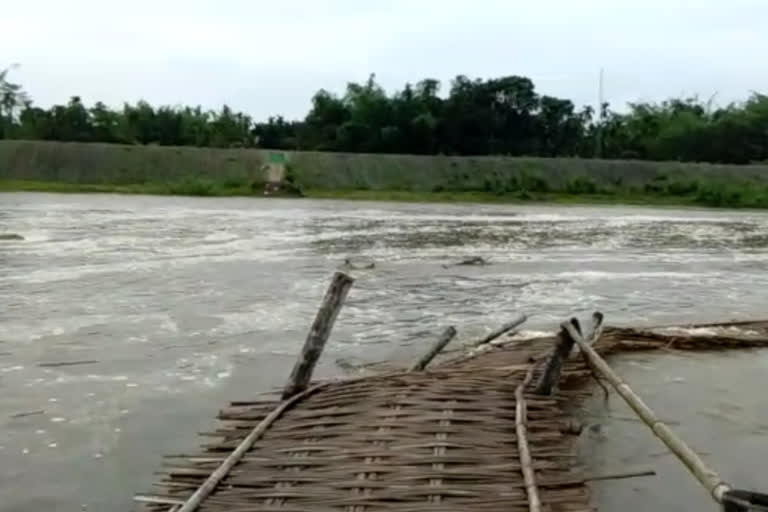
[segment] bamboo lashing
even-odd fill
[[[693,450],[665,424],[658,419],[656,415],[632,389],[623,380],[588,343],[586,343],[572,321],[562,323],[562,328],[567,331],[594,367],[606,378],[616,391],[654,433],[687,468],[693,475],[707,490],[716,502],[722,503],[724,496],[731,488],[713,469],[709,468]]]

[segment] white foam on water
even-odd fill
[[[65,317],[55,317],[36,319],[32,324],[27,320],[11,320],[0,325],[0,338],[14,342],[33,342],[47,336],[60,336],[73,333],[82,328],[106,323],[114,317],[110,315],[74,315]]]
[[[228,231],[220,231],[208,234],[203,237],[203,241],[208,242],[232,242],[237,240],[240,238],[235,234]]]
[[[168,315],[164,315],[164,317],[160,326],[163,329],[169,332],[175,333],[179,333],[179,328],[177,323]],[[148,339],[144,336],[142,341],[146,341]]]
[[[51,232],[47,230],[35,229],[25,229],[22,232],[15,232],[24,237],[24,240],[18,242],[25,242],[28,244],[36,243],[45,242],[51,239]]]
[[[655,329],[659,332],[665,334],[678,334],[694,336],[715,336],[719,334],[719,330],[714,327],[698,327],[694,328],[678,327],[669,327],[667,328]]]
[[[553,336],[556,333],[547,331],[535,330],[521,330],[516,333],[507,339],[520,340],[534,339],[541,338],[545,338]]]
[[[701,276],[700,272],[663,271],[629,271],[623,272],[610,272],[592,271],[570,272],[566,272],[556,275],[559,277],[571,277],[577,279],[587,278],[588,279],[610,279],[615,278],[624,279],[628,277],[635,278],[662,278],[685,279],[697,279]],[[707,274],[711,277],[719,276],[721,274],[716,272]]]
[[[620,227],[638,224],[666,224],[670,223],[693,224],[697,223],[718,224],[728,224],[734,222],[734,219],[727,216],[715,216],[711,215],[705,216],[691,212],[687,215],[676,215],[672,214],[664,215],[637,214],[614,217],[607,217],[605,221],[605,225],[613,227]]]

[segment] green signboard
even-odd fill
[[[269,154],[269,163],[274,164],[284,164],[285,162],[285,155],[282,153],[278,153],[274,152]]]

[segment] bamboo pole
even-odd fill
[[[527,315],[521,314],[511,321],[503,325],[480,340],[474,343],[475,346],[479,346],[487,344],[506,333],[517,327],[522,324],[527,320]]]
[[[716,502],[722,503],[724,494],[732,489],[713,469],[709,468],[693,450],[665,424],[659,420],[655,414],[643,401],[604,360],[597,353],[590,345],[585,342],[576,331],[571,322],[564,322],[562,325],[563,329],[568,330],[576,343],[595,368],[609,381],[616,391],[653,432],[687,468],[693,475],[707,490]]]
[[[352,277],[336,271],[328,288],[305,341],[301,354],[297,360],[282,394],[282,399],[286,400],[308,388],[315,366],[329,337],[336,319],[346,297],[354,281]]]
[[[527,438],[527,408],[524,393],[526,388],[532,380],[535,364],[531,364],[522,383],[515,390],[516,406],[515,421],[519,455],[529,507],[529,512],[541,512],[541,502],[538,493],[538,488],[536,484],[534,469]]]
[[[411,372],[418,371],[423,371],[432,360],[457,334],[455,327],[449,326],[442,334],[436,342],[425,355],[416,362],[410,369]]]
[[[281,403],[269,415],[256,425],[248,435],[222,463],[198,488],[184,503],[177,512],[194,512],[200,505],[215,489],[233,468],[244,456],[271,425],[275,421],[292,405],[323,387],[328,385],[333,381],[329,381],[314,386]]]
[[[132,499],[138,503],[142,503],[158,505],[171,505],[175,506],[170,510],[178,506],[181,506],[184,502],[184,500],[175,498],[160,496],[141,495],[137,495]]]
[[[602,334],[604,315],[600,312],[595,311],[580,337],[589,345],[594,345]],[[580,351],[584,361],[590,370],[593,378],[598,385],[603,391],[605,400],[608,400],[610,394],[608,389],[600,378],[596,369],[589,359],[584,353]],[[577,318],[573,318],[570,323],[579,331]],[[568,335],[571,335],[570,330]]]

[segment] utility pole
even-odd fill
[[[599,158],[603,158],[603,139],[604,117],[604,71],[601,66],[599,74],[598,95],[598,127],[596,136],[597,140],[596,156]]]

